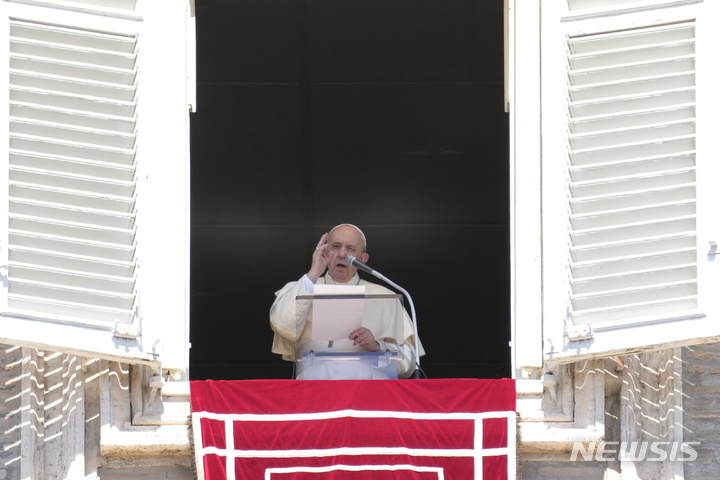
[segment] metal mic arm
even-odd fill
[[[370,274],[382,280],[402,292],[408,300],[410,306],[412,322],[416,341],[415,350],[415,364],[416,368],[413,377],[419,380],[420,376],[420,358],[419,347],[420,345],[418,331],[416,316],[414,304],[410,295],[406,290],[380,273],[361,262],[355,256],[348,255],[347,259],[349,264]]]
[[[386,282],[402,292],[408,300],[410,307],[415,339],[415,364],[416,368],[414,373],[413,378],[418,379],[420,378],[420,356],[419,349],[420,345],[418,331],[416,315],[414,304],[410,295],[407,291],[378,272],[373,269],[372,275]]]

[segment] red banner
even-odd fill
[[[470,480],[475,479],[514,480],[516,456],[515,385],[513,380],[448,379],[440,380],[311,380],[191,381],[192,418],[198,475],[199,480],[365,480]]]

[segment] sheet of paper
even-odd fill
[[[347,339],[350,333],[361,326],[364,314],[364,300],[365,287],[360,285],[315,285],[314,291],[312,323],[313,323],[311,340],[324,341]],[[327,298],[316,298],[322,296]]]

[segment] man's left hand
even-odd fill
[[[358,346],[358,345],[367,351],[379,351],[380,347],[373,334],[369,329],[362,327],[349,334],[349,339],[353,341],[353,345]]]

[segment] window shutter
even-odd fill
[[[697,314],[696,154],[695,147],[695,30],[694,21],[664,26],[643,28],[568,38],[568,81],[569,214],[570,314],[574,325],[611,325],[615,322],[639,322]]]
[[[14,20],[10,22],[10,93],[8,282],[7,313],[88,323],[131,324],[137,319],[138,303],[136,282],[135,227],[136,198],[135,111],[137,83],[137,37]]]
[[[708,286],[718,277],[712,248],[712,221],[707,214],[719,196],[711,178],[718,170],[712,157],[719,141],[707,126],[719,123],[720,98],[712,92],[719,79],[720,65],[714,50],[720,41],[716,24],[718,3],[679,0],[594,2],[589,0],[571,0],[561,9],[556,2],[543,2],[543,40],[541,50],[543,81],[541,97],[542,120],[543,344],[546,365],[638,350],[700,343],[719,340],[718,303]]]
[[[0,40],[5,44],[6,66],[0,76],[7,122],[0,136],[0,193],[0,342],[149,365],[169,370],[187,370],[189,331],[188,297],[189,207],[189,163],[188,130],[193,60],[191,6],[189,2],[137,2],[133,0],[26,0],[0,2]]]

